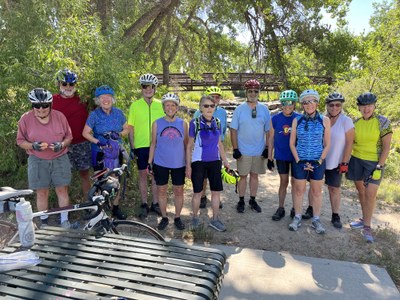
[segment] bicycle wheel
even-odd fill
[[[129,236],[142,238],[153,239],[161,241],[165,241],[164,237],[157,231],[151,227],[147,225],[140,222],[128,220],[118,220],[113,222],[113,231],[118,234]]]

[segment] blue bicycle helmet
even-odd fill
[[[97,88],[96,87],[95,93],[95,97],[98,97],[102,95],[107,94],[114,96],[114,92],[112,88],[107,85],[103,85],[101,86]]]
[[[63,70],[61,70],[57,73],[56,78],[58,82],[75,83],[76,83],[78,78],[77,74],[70,70],[66,68]]]
[[[377,97],[373,93],[367,92],[362,94],[357,97],[357,105],[364,105],[375,104],[377,101]]]
[[[305,97],[311,96],[315,97],[318,102],[319,102],[320,98],[320,97],[317,91],[312,89],[308,89],[304,91],[303,91],[300,96],[300,102],[302,103]]]

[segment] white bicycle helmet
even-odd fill
[[[164,95],[163,95],[161,100],[162,104],[163,104],[168,101],[173,101],[175,103],[179,106],[180,102],[180,97],[173,93],[168,93]]]
[[[320,97],[317,91],[312,89],[308,89],[304,91],[303,91],[300,96],[300,103],[302,103],[305,97],[311,96],[315,97],[318,102],[319,102],[320,98]]]
[[[29,99],[31,103],[52,103],[53,99],[51,92],[48,91],[42,88],[35,88],[28,93],[28,99]]]
[[[139,79],[140,84],[143,85],[153,85],[157,86],[158,84],[158,79],[155,75],[151,74],[143,74]]]

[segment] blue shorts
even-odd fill
[[[148,162],[149,156],[149,147],[143,147],[145,148],[140,148],[134,149],[134,154],[137,158],[137,165],[139,170],[143,170],[147,169]]]
[[[63,186],[68,186],[71,181],[71,166],[67,153],[61,156],[52,160],[47,160],[39,158],[31,154],[28,159],[28,174],[29,188],[34,190],[39,189],[44,189],[48,188],[52,185],[56,187]]]
[[[380,185],[380,183],[382,179],[384,174],[384,170],[382,170],[382,175],[380,179],[378,180],[374,180],[370,178],[369,177],[375,169],[378,162],[371,161],[367,160],[363,160],[352,156],[349,162],[349,170],[347,174],[346,175],[347,179],[354,181],[366,181],[368,178],[368,183],[372,183],[378,185]]]
[[[278,174],[289,174],[292,161],[276,160],[276,167],[277,165]]]
[[[335,187],[339,187],[341,186],[342,174],[340,173],[339,172],[338,168],[334,168],[336,169],[329,170],[325,170],[325,184],[329,186]]]
[[[169,176],[169,174],[171,174],[172,184],[176,186],[184,185],[185,181],[185,173],[186,167],[178,168],[168,168],[154,164],[153,166],[154,180],[155,178],[156,185],[164,185],[168,184]]]
[[[74,170],[80,171],[83,170],[89,170],[91,166],[91,143],[88,141],[84,141],[84,142],[76,144],[71,144],[69,147],[68,155],[72,166],[73,166]]]
[[[218,160],[218,161],[205,162],[199,161],[194,162],[191,164],[192,170],[191,181],[192,179],[193,189],[194,193],[198,193],[202,192],[203,188],[203,183],[205,178],[209,178],[210,190],[213,191],[222,191],[223,189],[221,174],[222,161]]]
[[[322,180],[324,176],[326,166],[325,159],[320,166],[314,166],[314,170],[312,171],[304,170],[305,165],[306,164],[302,162],[298,163],[293,162],[292,165],[292,175],[295,179],[300,180]]]

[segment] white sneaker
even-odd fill
[[[301,216],[300,218],[296,216],[293,219],[292,223],[290,224],[289,225],[289,230],[293,231],[297,231],[300,226],[301,228]]]

